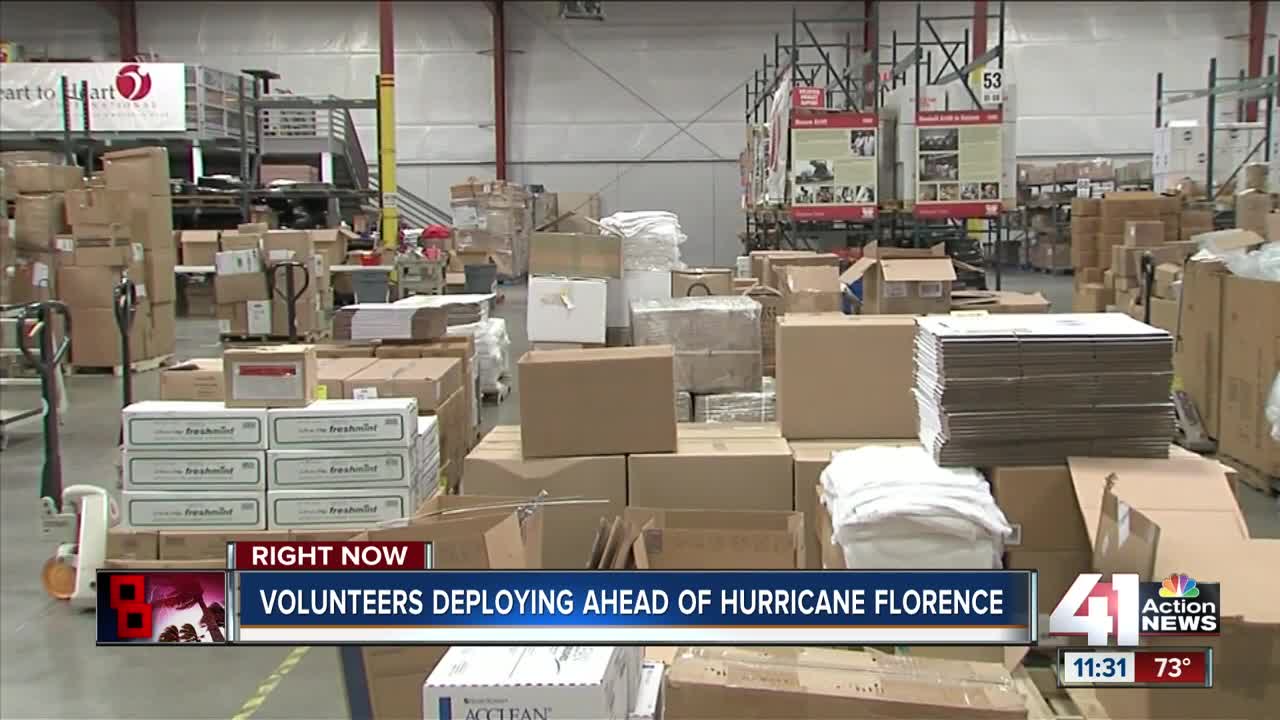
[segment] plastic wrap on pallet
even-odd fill
[[[510,373],[509,362],[510,340],[507,332],[505,320],[500,318],[490,318],[482,322],[452,326],[448,330],[448,336],[471,336],[475,340],[479,384],[482,393],[500,393],[505,391],[505,382]]]
[[[698,394],[760,391],[762,374],[760,323],[761,306],[750,298],[739,296],[706,296],[658,300],[632,301],[631,312],[633,345],[672,345],[675,351],[676,389]]]
[[[623,240],[622,247],[624,270],[671,270],[684,268],[680,255],[680,247],[687,238],[680,226],[678,217],[673,213],[662,211],[618,212],[599,221],[602,226],[622,236]]]
[[[996,502],[982,473],[973,467],[939,467],[925,450],[918,446],[872,446],[837,452],[820,477],[820,501],[830,515],[834,542],[842,549],[847,569],[1000,569],[1005,540],[1014,532]]]
[[[519,277],[527,273],[528,235],[532,223],[527,193],[523,187],[502,181],[481,182],[471,177],[468,182],[450,187],[455,249],[462,251],[481,251],[487,253],[497,266],[500,274],[507,277]]]
[[[776,395],[773,385],[773,378],[767,376],[763,378],[761,391],[699,395],[694,397],[694,422],[717,423],[767,422],[776,422]]]
[[[676,391],[675,396],[676,422],[691,422],[693,419],[693,409],[694,403],[692,395],[685,391]]]

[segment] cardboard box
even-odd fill
[[[176,528],[180,529],[261,530],[266,529],[265,495],[260,491],[209,492],[182,491],[123,491],[122,496],[121,526],[127,528],[152,529]]]
[[[412,397],[417,401],[418,412],[424,414],[437,409],[463,385],[460,360],[445,358],[409,358],[405,359],[378,359],[342,379],[342,397],[358,400],[395,397]],[[360,364],[364,359],[353,359],[347,367],[354,367]]]
[[[145,194],[166,196],[170,194],[168,153],[165,147],[144,147],[110,152],[103,154],[104,177],[107,188],[131,191]]]
[[[729,295],[734,294],[733,271],[726,268],[690,268],[688,269],[671,271],[671,297],[681,297],[707,295]]]
[[[97,266],[121,268],[143,259],[143,253],[141,245],[130,244],[127,240],[87,241],[78,241],[68,235],[59,235],[54,239],[58,250],[57,263],[60,267],[81,266]],[[134,278],[136,282],[143,282],[145,278]]]
[[[335,399],[315,401],[305,408],[274,408],[268,411],[270,446],[272,450],[322,448],[344,445],[374,444],[401,447],[410,447],[418,424],[416,399],[411,398],[381,398],[364,400]]]
[[[682,649],[667,673],[666,717],[693,720],[707,720],[742,717],[768,720],[874,718],[968,718],[1021,720],[1027,717],[1026,698],[1018,691],[1007,670],[998,664],[887,655],[836,649],[779,647],[771,648],[702,647]]]
[[[466,714],[477,718],[524,714],[522,708],[535,707],[546,717],[578,717],[605,720],[625,720],[635,698],[638,680],[639,648],[600,646],[510,647],[497,646],[459,647],[449,649],[422,688],[424,717],[429,720],[454,720],[453,707],[464,708]]]
[[[799,266],[816,267],[830,267],[839,269],[840,256],[830,253],[808,253],[795,254],[771,255],[766,256],[763,282],[766,286],[781,289],[781,282],[780,273],[782,268]]]
[[[741,294],[755,301],[760,307],[762,375],[770,375],[776,373],[776,350],[777,320],[784,312],[782,295],[778,290],[761,285],[755,285]]]
[[[1005,542],[1007,548],[1029,551],[1067,551],[1086,552],[1091,546],[1086,529],[1081,521],[1070,470],[1065,464],[1044,466],[1018,466],[993,468],[990,473],[992,493],[1014,531],[1013,536]],[[1045,508],[1054,508],[1054,512],[1045,512]]]
[[[635,566],[641,569],[782,570],[803,568],[805,556],[803,520],[800,513],[785,511],[681,510],[628,507],[623,516]]]
[[[240,348],[228,348],[223,355],[226,395],[227,407],[304,407],[312,402],[316,395],[318,369],[314,348],[308,345],[271,345],[267,346]]]
[[[77,166],[37,162],[18,162],[12,166],[12,175],[7,179],[19,194],[36,194],[62,192],[81,188],[84,184],[83,169]]]
[[[1175,337],[1178,331],[1179,319],[1179,301],[1157,297],[1151,297],[1150,302],[1150,315],[1147,321],[1150,325],[1165,330]]]
[[[1073,300],[1072,311],[1077,313],[1100,312],[1105,311],[1106,306],[1112,302],[1113,295],[1102,283],[1085,283],[1075,288],[1073,292]]]
[[[225,392],[223,362],[221,358],[199,358],[184,361],[178,364],[161,370],[160,377],[160,400],[224,402]]]
[[[1251,467],[1266,476],[1280,476],[1280,442],[1270,436],[1270,422],[1265,413],[1265,407],[1280,364],[1280,283],[1231,276],[1223,281],[1221,361],[1219,452]]]
[[[71,332],[71,360],[74,365],[86,367],[107,367],[122,366],[123,354],[120,331],[116,323],[114,311],[108,307],[89,307],[74,305],[70,308],[72,317]],[[148,337],[150,330],[148,305],[144,301],[136,307],[136,312],[129,336],[131,362],[148,356]]]
[[[810,256],[817,254],[812,251],[778,250],[756,250],[749,253],[752,276],[768,287],[773,287],[768,268],[768,262],[771,258],[778,257]]]
[[[670,300],[636,302],[632,304],[632,343],[636,345],[670,345],[674,347],[676,389],[701,394],[760,391],[763,373],[761,352],[760,305],[752,299],[736,296],[674,298]]]
[[[527,457],[559,457],[585,455],[656,452],[674,452],[676,444],[674,397],[674,358],[671,346],[547,351],[530,351],[518,363],[523,454]]]
[[[1081,198],[1077,197],[1072,199],[1071,204],[1071,215],[1073,220],[1079,217],[1092,217],[1100,215],[1101,212],[1102,200],[1097,198]]]
[[[141,264],[136,264],[128,267],[88,266],[75,266],[59,268],[57,285],[59,298],[68,305],[76,309],[85,308],[111,309],[113,305],[113,293],[125,272],[139,284],[139,296],[147,296],[145,286],[140,281],[144,274]],[[114,320],[111,329],[115,330]]]
[[[538,342],[605,343],[607,287],[606,281],[595,279],[572,279],[556,277],[530,277],[528,281],[527,322],[528,339]]]
[[[1161,245],[1165,242],[1165,230],[1164,223],[1158,220],[1139,220],[1137,221],[1126,221],[1125,226],[1125,245],[1131,247],[1155,247]]]
[[[53,247],[54,237],[65,230],[65,217],[63,196],[58,193],[48,195],[20,195],[15,199],[13,239],[19,249],[47,251]]]
[[[262,250],[262,235],[259,233],[224,230],[219,237],[219,250],[229,252],[241,250]]]
[[[661,508],[787,511],[794,510],[794,500],[791,450],[781,438],[741,438],[725,437],[712,439],[681,438],[674,453],[633,453],[628,458],[628,505]]]
[[[531,275],[548,275],[578,278],[619,278],[623,277],[622,248],[621,237],[614,235],[550,232],[532,232],[529,237],[529,271]]]
[[[1170,299],[1177,299],[1175,284],[1179,282],[1182,271],[1181,265],[1173,263],[1161,263],[1154,268],[1154,294],[1158,297]]]
[[[148,296],[152,303],[173,303],[176,299],[176,283],[175,268],[177,260],[176,254],[170,250],[146,252],[144,256],[141,244],[133,244],[133,249],[136,258],[144,261],[145,280]]]
[[[250,491],[266,489],[266,457],[262,451],[125,450],[122,457],[123,483],[124,490],[201,491]]]
[[[842,286],[837,268],[833,266],[784,265],[776,271],[785,313],[842,313]]]
[[[369,341],[429,341],[444,337],[448,328],[448,309],[440,306],[404,305],[381,303],[365,303],[345,306],[336,311],[333,318],[333,335],[335,340],[360,342]]]
[[[414,492],[409,488],[348,488],[338,489],[317,489],[271,490],[267,492],[268,523],[271,528],[359,529],[389,521],[403,518],[411,514],[415,503]]]
[[[124,424],[124,445],[127,450],[166,450],[177,449],[202,450],[265,450],[267,446],[267,415],[264,410],[244,408],[228,408],[221,402],[142,401],[133,403],[122,411]]]
[[[913,438],[874,441],[852,440],[810,440],[789,442],[793,457],[793,467],[794,507],[797,512],[803,513],[805,522],[806,569],[822,569],[821,548],[832,539],[829,532],[824,538],[818,533],[818,496],[816,490],[820,481],[820,474],[830,463],[832,453],[842,450],[848,450],[869,445],[912,446],[920,444]]]
[[[1274,203],[1270,194],[1254,190],[1246,190],[1236,194],[1235,203],[1236,227],[1254,232],[1263,237],[1267,237],[1267,216],[1271,213]]]
[[[790,439],[817,439],[840,438],[862,439],[910,437],[916,435],[916,405],[911,393],[913,386],[915,320],[909,317],[861,317],[828,314],[783,316],[778,322],[777,411],[783,435]],[[860,378],[866,381],[838,381],[842,378]],[[871,347],[877,348],[875,353],[866,352]]]
[[[357,358],[371,358],[375,356],[375,346],[371,344],[315,344],[318,359]]]
[[[272,315],[272,303],[268,300],[225,303],[219,302],[215,307],[215,316],[218,321],[220,334],[243,336],[270,336],[273,330]]]
[[[1070,222],[1070,234],[1074,245],[1076,239],[1085,236],[1093,236],[1101,233],[1101,219],[1096,216],[1081,216],[1077,215],[1073,212]]]
[[[128,193],[124,191],[101,188],[68,190],[64,195],[67,221],[71,228],[73,236],[78,240],[107,239],[130,239],[132,231],[132,217]]]
[[[174,244],[173,211],[171,198],[168,194],[154,195],[131,191],[128,195],[131,214],[131,226],[130,235],[133,241],[141,243],[149,250],[176,252],[177,248]]]
[[[533,497],[545,491],[550,499],[571,498],[586,500],[583,504],[553,505],[545,508],[546,518],[540,567],[550,569],[583,569],[587,567],[593,541],[602,518],[619,515],[627,503],[627,473],[626,458],[620,455],[571,457],[548,459],[526,459],[522,457],[519,426],[499,426],[466,456],[461,489],[468,496],[498,496]]]
[[[190,532],[164,531],[158,533],[158,559],[167,561],[226,560],[228,544],[234,542],[278,542],[292,539],[286,531],[269,531],[221,532],[194,531]]]
[[[174,303],[151,304],[151,333],[147,341],[148,353],[153,357],[157,357],[174,354],[176,349],[177,329],[176,307]]]
[[[951,301],[951,285],[957,278],[951,260],[945,256],[945,247],[939,245],[928,251],[880,248],[874,242],[864,247],[864,255],[839,277],[848,286],[862,280],[862,314],[924,314],[949,312]]]
[[[252,301],[270,301],[271,297],[260,251],[247,249],[217,252],[215,256],[215,265],[216,273],[214,277],[215,296],[218,303],[223,304]]]
[[[1200,414],[1207,433],[1216,439],[1220,434],[1220,385],[1222,374],[1222,331],[1224,326],[1222,288],[1228,272],[1222,263],[1197,261],[1185,264],[1181,294],[1181,326],[1176,340],[1174,362],[1176,375],[1184,390],[1194,402]]]

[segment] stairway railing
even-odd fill
[[[433,224],[452,225],[452,215],[400,185],[397,190],[398,207],[402,218],[408,222],[409,226],[425,227]],[[375,172],[368,175],[369,188],[376,191],[379,187]]]

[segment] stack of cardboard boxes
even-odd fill
[[[534,232],[530,238],[527,325],[528,338],[533,344],[564,343],[583,345],[603,345],[606,341],[610,281],[619,282],[622,277],[622,246],[620,237],[600,234]]]
[[[53,299],[57,275],[57,236],[65,230],[64,192],[83,187],[82,168],[54,164],[50,162],[14,162],[6,167],[5,192],[14,194],[14,215],[13,232],[0,247],[0,258],[6,273],[12,268],[12,275],[7,275],[3,290],[5,303],[19,304]]]
[[[482,182],[473,178],[466,183],[450,186],[450,200],[454,231],[454,244],[460,262],[464,265],[478,262],[495,264],[500,275],[513,278],[523,276],[528,270],[528,240],[531,222],[528,195],[522,186],[500,180]]]
[[[214,293],[220,333],[225,336],[290,337],[290,305],[294,314],[294,336],[303,339],[312,339],[327,333],[333,313],[333,296],[329,269],[337,241],[317,245],[314,232],[302,230],[269,230],[263,224],[244,224],[236,232],[224,231],[217,238],[204,234],[184,233],[182,240],[187,264],[194,259],[206,260],[213,249],[211,265],[215,268]],[[293,301],[289,299],[290,278],[292,282]]]

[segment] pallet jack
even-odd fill
[[[1174,387],[1172,393],[1175,415],[1176,433],[1175,442],[1188,450],[1199,453],[1210,453],[1216,451],[1216,443],[1210,439],[1204,427],[1202,417],[1190,396],[1179,387]],[[1151,324],[1151,302],[1154,292],[1155,261],[1149,251],[1142,256],[1140,264],[1142,297],[1144,308],[1144,322]],[[1181,320],[1181,312],[1179,312],[1179,327]]]
[[[296,303],[303,295],[309,287],[311,279],[310,271],[303,263],[292,260],[275,262],[270,269],[270,282],[272,294],[284,301],[287,307],[287,322],[288,338],[291,343],[298,341],[297,326],[297,314]],[[294,278],[293,268],[301,269],[303,281],[301,288],[297,288]],[[281,291],[277,277],[281,268],[288,268],[285,274],[283,293]]]
[[[58,390],[60,367],[70,347],[71,319],[67,306],[57,301],[46,301],[25,305],[17,333],[20,352],[39,373],[44,407],[44,461],[40,488],[42,536],[56,538],[58,543],[55,553],[45,564],[42,571],[42,583],[50,596],[70,602],[73,607],[88,609],[97,607],[96,573],[105,563],[107,531],[118,512],[105,488],[93,485],[73,485],[63,488]],[[54,320],[62,319],[64,337],[54,346]],[[31,344],[33,337],[36,343],[34,351]]]

